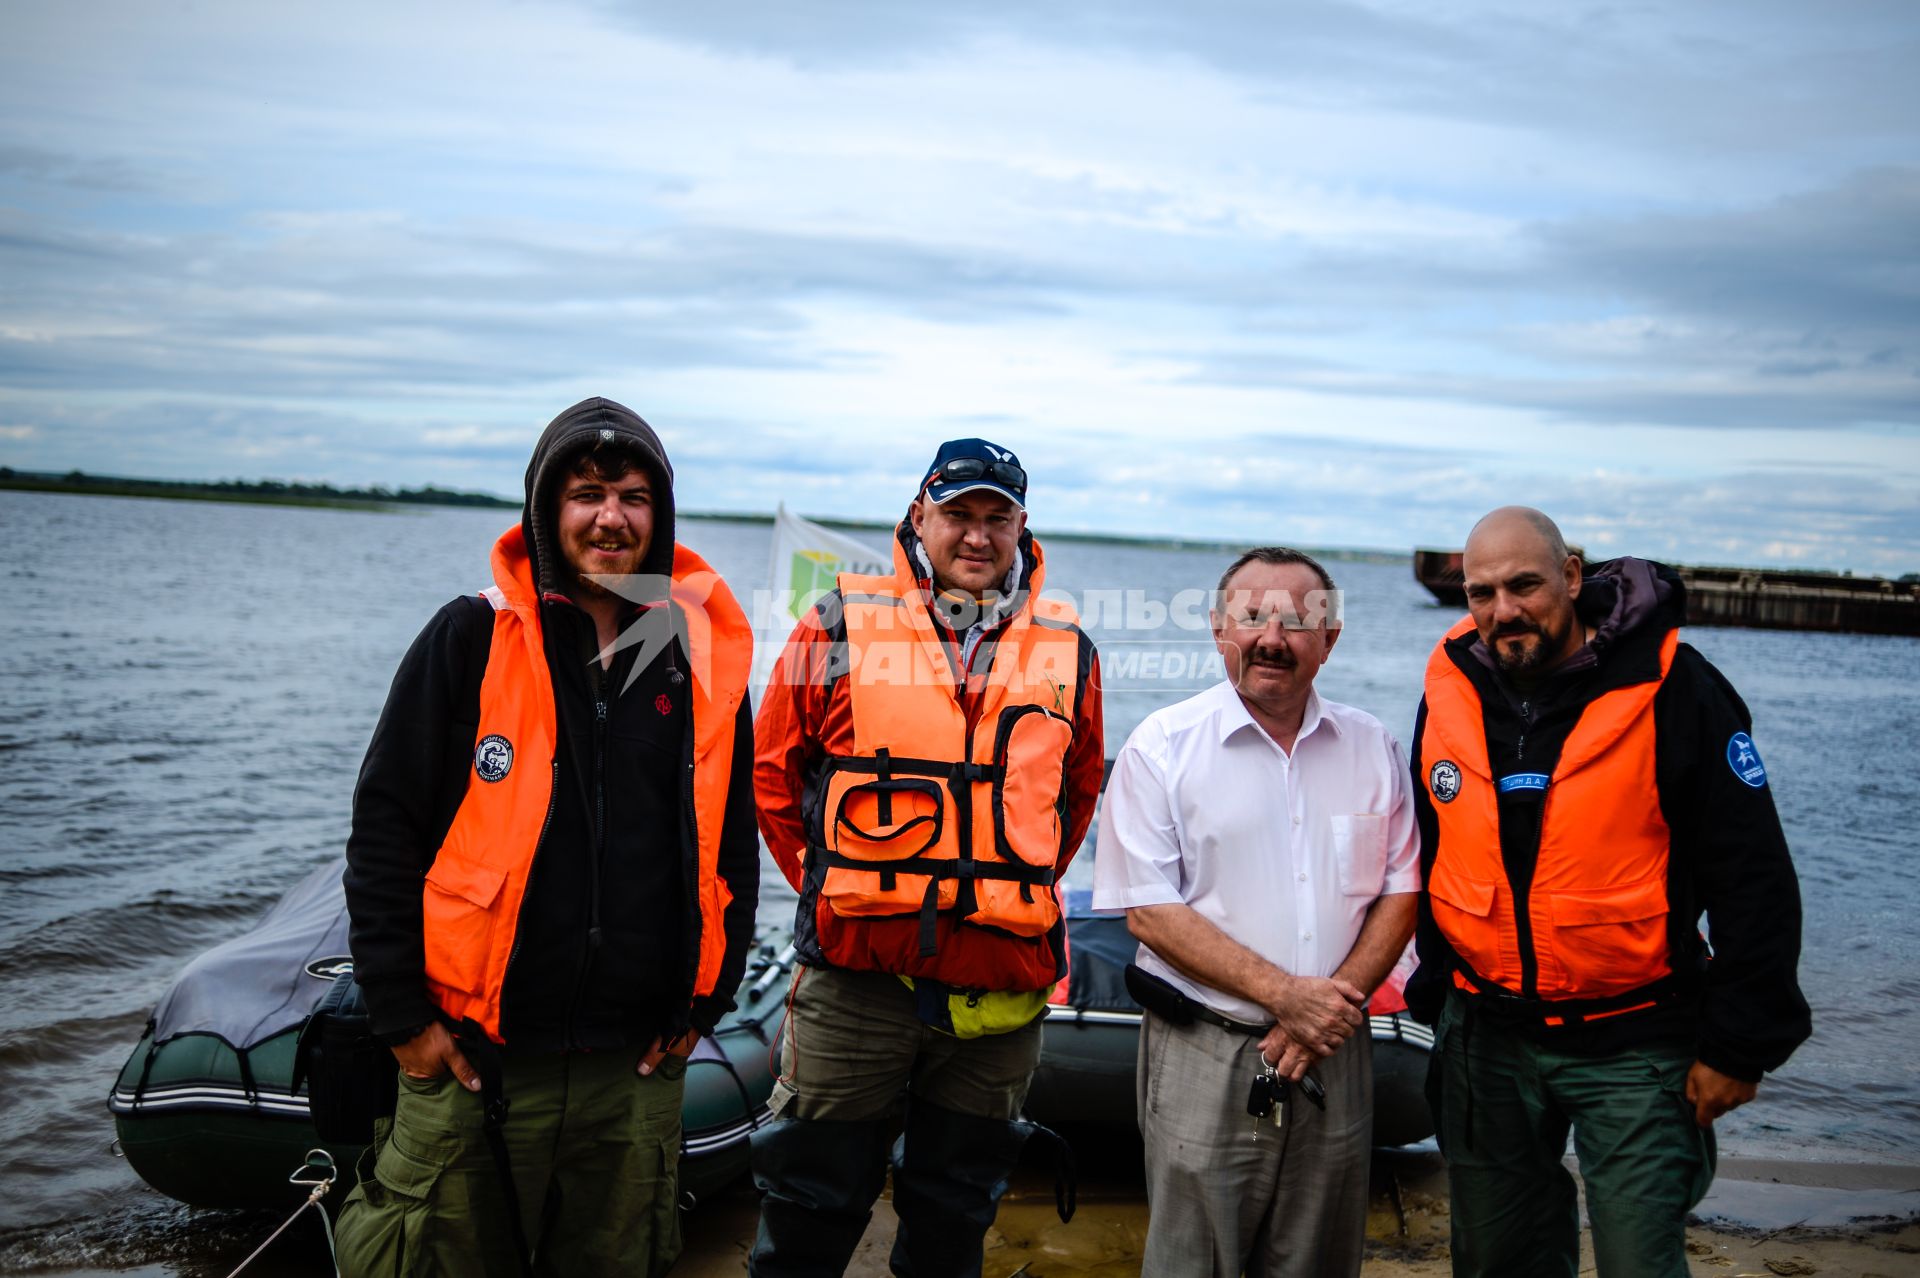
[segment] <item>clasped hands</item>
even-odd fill
[[[1312,1064],[1333,1054],[1346,1040],[1365,1026],[1365,994],[1349,982],[1337,976],[1330,978],[1286,976],[1278,996],[1267,1007],[1276,1022],[1260,1042],[1261,1053],[1280,1075],[1297,1082]]]

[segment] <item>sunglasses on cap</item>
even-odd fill
[[[928,478],[927,484],[966,482],[986,478],[1023,494],[1027,486],[1027,476],[1024,469],[1011,463],[967,457],[949,460]]]

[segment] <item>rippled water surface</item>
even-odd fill
[[[113,1133],[104,1098],[157,998],[188,957],[248,927],[294,880],[341,848],[354,776],[396,662],[420,626],[448,597],[486,584],[487,550],[509,512],[452,510],[384,514],[0,492],[6,604],[0,615],[0,1099],[0,1267],[167,1262],[212,1252],[198,1221],[146,1190],[107,1149]],[[1910,745],[1920,711],[1920,642],[1907,639],[1697,629],[1689,635],[1747,698],[1803,879],[1807,919],[1803,982],[1816,1010],[1816,1035],[1748,1108],[1722,1123],[1722,1147],[1730,1152],[1886,1162],[1920,1160],[1920,947],[1912,914],[1913,829],[1920,820],[1920,777]],[[1432,606],[1403,564],[1334,564],[1347,594],[1348,629],[1320,681],[1324,693],[1372,711],[1403,736],[1409,731],[1425,655],[1451,615]],[[1051,583],[1071,591],[1136,589],[1155,599],[1209,584],[1223,565],[1220,554],[1061,542],[1050,549]],[[725,521],[683,521],[682,532],[745,595],[767,584],[768,528]],[[1193,677],[1164,678],[1136,660],[1109,696],[1109,753],[1146,713],[1196,686]],[[1129,648],[1193,652],[1174,631],[1153,638],[1110,625],[1098,632],[1117,672]]]

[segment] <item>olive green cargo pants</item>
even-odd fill
[[[752,1135],[754,1179],[763,1193],[760,1227],[747,1269],[758,1278],[807,1278],[844,1273],[865,1229],[891,1162],[898,1229],[890,1262],[893,1273],[929,1276],[981,1274],[983,1240],[1033,1125],[1016,1121],[1042,1048],[1040,1020],[1002,1034],[960,1039],[933,1029],[917,1016],[914,994],[893,974],[797,967],[782,1046],[782,1073],[770,1102],[777,1120]],[[903,1139],[893,1143],[888,1119],[905,1101]]]
[[[518,1207],[538,1276],[664,1274],[681,1250],[676,1198],[685,1059],[668,1056],[650,1078],[636,1075],[637,1051],[505,1057],[505,1089],[510,1107],[504,1127]],[[481,1098],[448,1076],[424,1083],[402,1074],[396,1112],[362,1160],[360,1181],[342,1206],[337,1229],[338,1262],[345,1278],[421,1278],[428,1275],[517,1277],[520,1272],[505,1194],[483,1132]]]
[[[1466,1008],[1458,992],[1449,995],[1438,1028],[1427,1085],[1449,1174],[1453,1272],[1457,1278],[1574,1278],[1578,1267],[1579,1218],[1575,1182],[1563,1163],[1570,1128],[1585,1192],[1598,1278],[1685,1278],[1685,1218],[1711,1185],[1717,1155],[1713,1132],[1698,1127],[1683,1091],[1694,1053],[1680,1046],[1651,1045],[1601,1056],[1571,1054]]]

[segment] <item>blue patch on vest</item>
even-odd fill
[[[475,771],[484,782],[495,783],[505,778],[511,770],[514,754],[513,747],[507,738],[499,734],[488,734],[476,747],[474,758]]]
[[[1757,789],[1765,787],[1767,780],[1766,771],[1751,737],[1746,732],[1736,732],[1729,740],[1727,748],[1727,760],[1734,774],[1747,786]]]
[[[1550,784],[1550,774],[1538,773],[1520,773],[1501,778],[1497,783],[1498,792],[1503,795],[1518,792],[1545,792]]]

